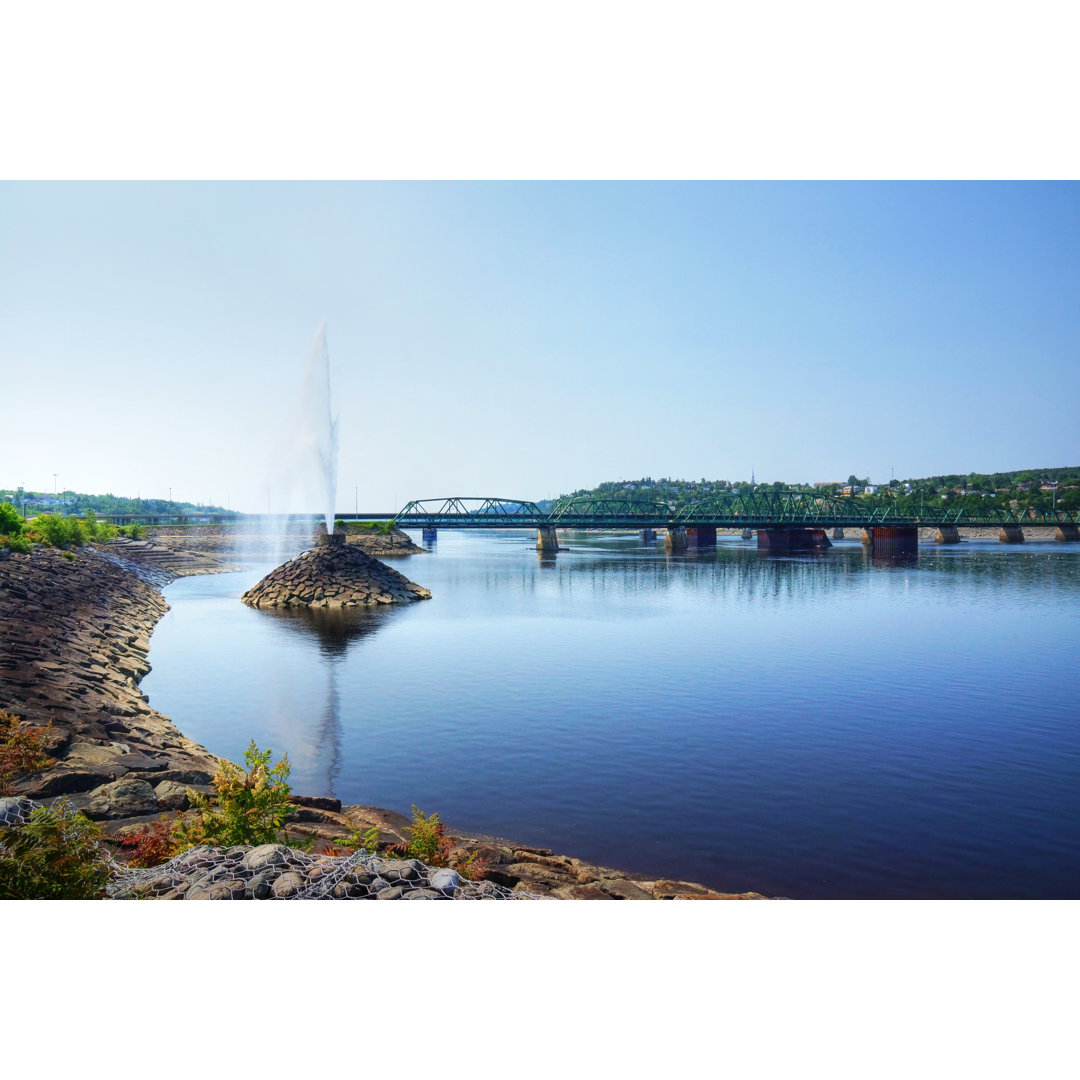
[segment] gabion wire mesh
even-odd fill
[[[467,881],[451,868],[432,867],[414,859],[392,859],[362,852],[338,856],[310,854],[280,843],[219,849],[201,846],[182,853],[163,865],[139,870],[118,862],[102,847],[102,853],[113,866],[113,878],[106,891],[110,899],[176,899],[199,900],[252,899],[282,900],[309,899],[332,900],[372,899],[389,900],[517,900],[544,899],[540,895],[514,891],[489,881]],[[26,798],[0,799],[0,826],[22,826],[40,804]]]

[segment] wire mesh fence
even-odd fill
[[[98,853],[110,863],[113,873],[106,892],[109,899],[266,900],[446,900],[527,900],[544,898],[536,894],[517,892],[488,880],[470,881],[451,868],[429,866],[416,859],[399,859],[361,851],[343,855],[317,854],[298,850],[281,843],[223,848],[195,847],[158,866],[139,869],[118,861],[98,842]],[[21,827],[42,804],[27,798],[0,798],[0,827]]]

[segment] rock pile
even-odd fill
[[[74,554],[38,547],[31,554],[14,554],[0,560],[0,707],[35,725],[53,724],[49,753],[58,760],[49,770],[19,778],[14,784],[16,794],[42,799],[60,795],[111,794],[100,790],[123,778],[159,785],[166,780],[182,783],[209,781],[218,760],[203,747],[182,736],[168,718],[150,708],[138,685],[148,670],[149,635],[168,606],[160,593],[127,568],[86,547]]]
[[[347,543],[357,546],[371,555],[379,557],[394,557],[427,553],[427,549],[417,545],[403,530],[395,529],[391,534],[374,533],[350,533],[347,537]]]
[[[525,893],[516,893],[489,882],[469,882],[452,869],[431,867],[416,859],[387,858],[360,853],[346,856],[308,854],[279,843],[218,849],[197,847],[164,865],[147,871],[120,873],[110,891],[116,898],[193,900],[298,899],[369,900],[534,899]]]
[[[429,590],[412,582],[401,574],[380,562],[356,546],[344,544],[344,534],[336,533],[329,537],[323,536],[319,545],[279,566],[243,595],[243,603],[260,608],[292,608],[309,607],[326,608],[371,607],[430,598]]]

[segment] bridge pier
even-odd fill
[[[862,543],[872,548],[874,555],[897,556],[918,555],[918,528],[913,526],[873,526],[863,530]]]
[[[437,529],[434,527],[424,526],[422,530],[422,539],[425,543],[437,541]]]
[[[647,544],[656,542],[657,534],[655,530],[650,528],[645,528],[641,530],[641,538],[643,542]]]
[[[688,550],[700,550],[716,547],[716,527],[687,527],[685,531],[686,535],[686,546]]]
[[[1059,541],[1080,541],[1080,526],[1073,524],[1059,524],[1055,533],[1055,539]]]
[[[844,529],[841,527],[834,527],[832,534],[832,540],[839,540],[844,539]]]
[[[675,527],[669,527],[666,532],[665,545],[665,549],[668,553],[677,552],[683,552],[687,550],[687,529],[683,526],[677,526]]]
[[[752,530],[748,528],[744,528],[741,534],[741,539],[746,540],[752,539],[753,535]]]
[[[557,552],[559,549],[556,527],[552,526],[540,526],[538,530],[536,549],[541,552]]]
[[[758,548],[763,550],[782,551],[821,550],[831,547],[831,543],[824,529],[793,528],[795,529],[758,529],[757,534]]]
[[[938,527],[935,537],[935,541],[940,544],[954,544],[959,543],[961,539],[957,527],[949,525],[942,525]]]
[[[1023,543],[1025,539],[1021,525],[1003,525],[999,533],[999,541],[1005,543]]]

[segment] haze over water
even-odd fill
[[[841,542],[825,555],[773,557],[735,539],[722,540],[715,555],[668,556],[634,536],[565,535],[570,551],[540,562],[534,535],[441,532],[434,552],[393,564],[434,593],[431,601],[351,619],[319,621],[247,609],[237,597],[267,570],[179,580],[165,590],[172,608],[154,634],[145,691],[185,734],[237,761],[250,739],[291,756],[294,790],[407,811],[413,802],[463,829],[501,835],[632,871],[699,881],[725,890],[820,898],[1080,897],[1080,822],[1076,794],[1079,778],[1080,545],[1030,542],[1021,548],[980,540],[953,548],[924,546],[916,563],[875,562],[857,542]]]

